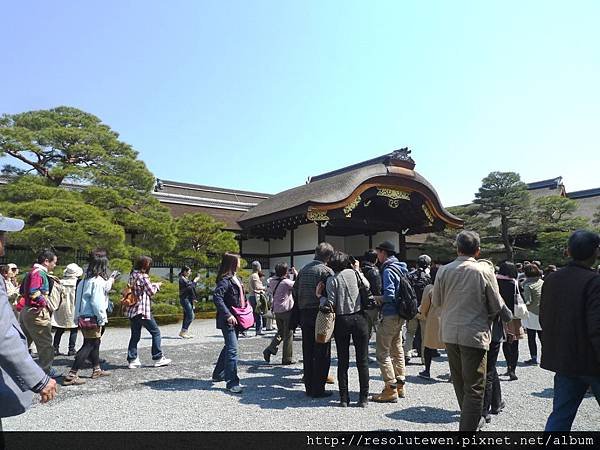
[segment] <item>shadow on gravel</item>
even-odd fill
[[[451,411],[433,407],[421,406],[423,407],[410,407],[385,415],[387,417],[394,420],[400,420],[415,423],[428,423],[441,424],[458,423],[460,418],[460,411]]]
[[[436,378],[427,379],[416,376],[407,375],[406,378],[406,382],[410,384],[424,385],[428,385],[440,383],[448,383],[445,381],[443,381],[435,379]]]
[[[142,385],[150,387],[151,389],[163,391],[181,391],[204,390],[211,390],[214,384],[211,380],[194,379],[190,378],[170,378],[172,379],[154,380],[141,383]]]
[[[531,395],[535,397],[541,398],[545,398],[549,399],[553,398],[554,394],[554,392],[553,388],[547,388],[539,392],[532,392]]]

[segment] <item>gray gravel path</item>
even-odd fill
[[[326,399],[308,399],[300,382],[302,362],[291,366],[279,366],[280,356],[275,356],[269,366],[262,358],[262,351],[272,335],[241,339],[239,374],[245,389],[242,395],[228,394],[223,383],[211,383],[213,365],[222,346],[222,337],[214,327],[214,320],[197,320],[191,327],[197,338],[184,340],[178,338],[179,325],[162,326],[163,352],[174,361],[170,367],[150,368],[150,336],[144,333],[140,345],[140,357],[145,367],[130,371],[126,365],[126,349],[129,336],[129,329],[108,329],[103,339],[101,354],[109,363],[107,368],[114,371],[113,376],[97,380],[87,379],[88,383],[81,386],[62,387],[56,400],[46,405],[37,404],[24,415],[3,420],[4,430],[137,430],[188,430],[219,431],[227,429],[232,418],[246,418],[242,429],[262,431],[270,430],[337,431],[374,430],[457,430],[459,413],[452,385],[438,378],[449,372],[446,356],[433,361],[432,373],[436,380],[429,382],[416,377],[422,366],[408,365],[407,396],[396,404],[370,404],[367,410],[355,407],[338,408],[336,385],[328,386],[336,392],[333,397]],[[490,431],[527,430],[542,431],[552,404],[552,374],[538,367],[518,367],[519,381],[502,381],[502,389],[507,408],[485,428]],[[600,408],[592,396],[583,401],[574,425],[574,430],[597,430],[600,422]],[[376,364],[372,364],[370,391],[375,394],[384,387]],[[351,401],[356,402],[358,395],[358,377],[355,367],[351,366],[349,374]],[[54,362],[57,369],[66,371],[73,359],[61,356]],[[522,340],[520,361],[529,358],[526,342]],[[294,343],[295,358],[301,359],[301,342],[297,339]],[[335,375],[336,365],[334,344],[331,374]],[[500,374],[505,370],[505,363],[500,354]],[[90,375],[90,370],[80,373],[86,377]]]

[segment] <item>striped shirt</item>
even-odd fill
[[[130,275],[129,283],[132,287],[133,292],[138,301],[138,302],[127,310],[127,315],[130,319],[141,314],[143,319],[148,320],[152,318],[151,311],[151,298],[158,292],[159,288],[157,284],[151,282],[148,274],[143,273],[136,270]]]

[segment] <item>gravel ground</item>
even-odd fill
[[[261,337],[251,337],[240,340],[239,374],[245,388],[242,395],[228,394],[223,383],[211,383],[212,369],[222,345],[222,337],[214,327],[214,320],[197,320],[191,328],[197,338],[184,340],[178,338],[179,325],[162,326],[163,352],[174,361],[170,367],[151,368],[149,334],[142,334],[140,355],[144,368],[129,371],[126,364],[126,349],[129,336],[129,329],[108,329],[103,339],[101,356],[108,360],[107,369],[114,371],[113,376],[97,380],[87,379],[87,385],[62,387],[56,400],[46,405],[35,404],[25,415],[3,420],[4,430],[67,430],[124,431],[183,430],[223,431],[232,418],[246,417],[243,429],[260,431],[277,430],[291,431],[422,430],[457,430],[459,413],[452,385],[440,378],[449,372],[445,355],[432,363],[432,382],[417,378],[421,365],[409,365],[407,371],[407,397],[394,404],[370,404],[368,408],[339,408],[336,385],[328,386],[336,393],[328,399],[310,399],[306,397],[301,382],[302,362],[289,366],[279,366],[280,355],[273,357],[271,366],[265,363],[261,355],[273,332]],[[503,396],[508,407],[484,429],[491,431],[542,431],[552,406],[552,374],[538,367],[520,366],[517,371],[520,380],[509,382],[505,376],[502,382]],[[597,430],[600,422],[600,408],[593,397],[586,397],[580,408],[572,430]],[[371,365],[370,393],[380,392],[383,385],[376,363]],[[351,402],[358,400],[358,374],[352,364],[349,374]],[[54,361],[58,370],[67,371],[73,359],[61,356]],[[521,361],[529,358],[526,341],[520,341]],[[296,359],[301,359],[301,343],[297,332],[294,350]],[[335,375],[336,368],[335,349],[333,344],[331,373]],[[500,354],[499,373],[505,372],[505,363]],[[89,377],[91,370],[81,372],[82,377]],[[370,352],[374,353],[374,341]]]

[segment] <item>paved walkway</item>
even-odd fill
[[[243,395],[229,394],[223,384],[210,381],[213,365],[222,346],[222,337],[214,327],[214,320],[198,320],[191,326],[196,338],[185,341],[177,337],[179,325],[162,326],[164,354],[175,362],[169,367],[151,368],[150,337],[144,333],[140,345],[140,357],[145,367],[137,370],[127,370],[126,355],[129,329],[108,328],[102,343],[101,356],[110,361],[107,368],[114,371],[113,377],[90,381],[82,386],[61,387],[58,398],[49,405],[36,405],[24,415],[3,420],[5,430],[170,430],[193,430],[216,431],[227,430],[235,419],[238,429],[253,430],[353,431],[362,430],[458,430],[458,412],[452,384],[437,378],[449,372],[445,356],[434,361],[431,374],[437,379],[431,382],[416,377],[422,366],[412,364],[408,368],[407,397],[396,404],[370,404],[367,409],[337,407],[337,392],[329,399],[308,399],[300,383],[302,364],[279,366],[280,356],[272,357],[273,365],[267,365],[262,358],[262,350],[268,344],[270,336],[241,339],[239,373],[245,388]],[[502,389],[507,408],[485,428],[491,431],[516,430],[542,430],[552,405],[552,374],[537,367],[518,367],[519,381],[502,381]],[[597,430],[600,422],[600,409],[592,396],[584,400],[574,425],[574,430]],[[371,364],[370,392],[378,392],[384,387],[376,364]],[[352,403],[358,399],[358,377],[355,367],[351,366],[349,374]],[[61,356],[54,362],[57,369],[66,371],[73,359]],[[521,361],[529,358],[526,341],[521,341]],[[294,343],[295,358],[301,359],[301,342],[297,339]],[[336,371],[335,348],[333,344],[332,374]],[[504,372],[505,364],[504,359],[499,363],[500,373]],[[89,377],[91,370],[82,371],[82,376]]]

